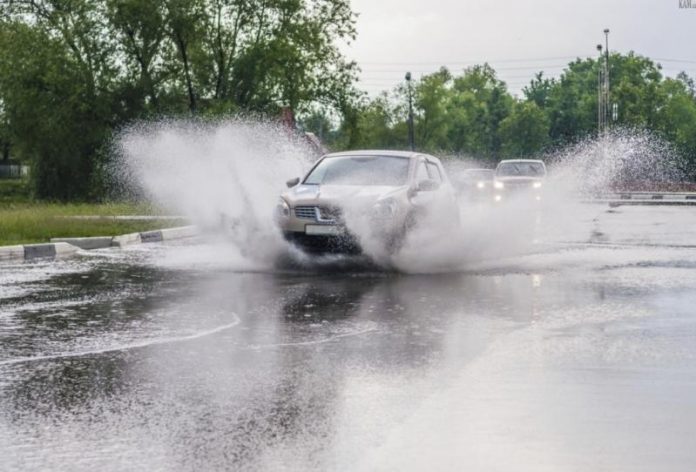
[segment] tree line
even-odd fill
[[[36,197],[67,200],[99,197],[103,190],[101,168],[108,156],[108,143],[115,130],[136,120],[176,116],[212,117],[243,112],[276,117],[284,106],[301,113],[311,104],[340,110],[357,95],[355,88],[355,64],[345,59],[338,49],[338,41],[350,41],[355,35],[355,17],[347,0],[0,0],[0,139],[14,157],[31,162]]]
[[[487,63],[470,67],[457,76],[445,68],[423,77],[413,84],[416,148],[424,151],[476,158],[493,162],[503,158],[542,156],[546,153],[597,136],[598,73],[602,59],[579,58],[569,63],[559,78],[547,78],[541,71],[533,76],[519,98],[512,95],[505,84]],[[616,103],[618,114],[611,125],[619,129],[646,130],[670,144],[682,167],[693,180],[696,175],[696,92],[693,79],[683,72],[675,78],[664,77],[660,65],[649,59],[633,53],[624,54],[614,53],[609,58],[609,74],[611,78],[611,104]],[[304,124],[311,131],[322,134],[335,148],[407,148],[408,88],[403,84],[370,100],[365,98],[346,113],[341,122],[333,126],[328,114],[319,110],[305,118]]]
[[[348,0],[0,0],[0,159],[14,158],[30,164],[33,190],[37,198],[62,200],[91,199],[103,197],[110,140],[121,128],[139,120],[192,116],[203,119],[242,113],[274,118],[286,107],[295,111],[303,128],[321,136],[331,149],[407,148],[406,84],[372,98],[358,92],[358,68],[342,54],[339,45],[355,38],[355,17]],[[514,97],[492,67],[484,63],[456,73],[443,68],[413,83],[417,149],[496,161],[501,158],[533,156],[594,135],[597,121],[597,58],[572,61],[557,80],[537,73],[519,97]],[[693,80],[685,74],[666,79],[658,63],[632,53],[610,55],[611,100],[620,107],[616,126],[648,129],[666,140],[696,169],[696,101]]]

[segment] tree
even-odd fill
[[[455,152],[460,152],[493,160],[498,158],[500,150],[500,144],[499,127],[500,123],[509,113],[514,100],[507,90],[505,83],[497,79],[496,72],[487,64],[467,68],[462,76],[454,78],[453,91],[449,112],[452,119],[449,138]]]
[[[399,111],[399,107],[393,105],[387,94],[382,94],[361,107],[356,125],[356,137],[351,147],[356,148],[373,148],[377,147],[388,148],[399,148],[406,149],[408,145],[405,121],[397,119],[404,114]]]
[[[548,92],[548,97],[545,108],[550,120],[550,137],[554,144],[562,145],[577,141],[594,132],[597,126],[597,94],[598,62],[588,58],[571,62],[558,81],[553,84]]]
[[[89,84],[84,81],[87,70],[81,66],[75,55],[64,48],[61,40],[50,36],[48,32],[19,23],[5,22],[0,30],[0,88],[18,153],[31,162],[35,191],[39,197],[65,200],[86,197],[90,193],[95,161],[92,157],[108,135],[108,107],[98,100]]]
[[[188,106],[191,113],[197,112],[198,94],[194,85],[192,57],[195,42],[200,40],[202,33],[201,23],[205,17],[204,12],[204,3],[199,0],[165,0],[164,5],[165,30],[176,50],[176,56],[181,63],[181,68],[188,98]]]
[[[531,80],[529,85],[523,88],[523,93],[526,100],[533,102],[540,108],[546,108],[548,104],[551,91],[556,86],[556,81],[553,79],[548,79],[543,77],[543,71],[537,73],[533,79]]]
[[[4,104],[0,101],[0,161],[8,162],[10,158],[11,140],[11,131],[9,122],[9,118],[5,110]]]
[[[13,0],[0,3],[0,101],[7,124],[0,131],[13,137],[13,153],[32,161],[36,194],[44,198],[75,199],[91,197],[105,147],[114,129],[144,117],[186,114],[216,116],[232,112],[248,112],[275,117],[283,107],[290,107],[298,114],[321,106],[341,112],[355,110],[359,95],[354,86],[356,75],[355,64],[344,59],[337,42],[349,42],[355,36],[355,18],[348,0]]]
[[[547,112],[551,123],[550,135],[554,143],[563,144],[574,142],[596,132],[597,126],[597,101],[598,73],[603,57],[598,60],[587,58],[571,62],[558,81],[543,81],[540,74],[524,90],[526,98],[535,102]],[[609,58],[611,85],[611,105],[616,104],[619,111],[617,126],[645,127],[650,128],[655,125],[656,112],[662,105],[659,88],[662,78],[659,66],[648,59],[631,53],[624,55],[615,53]]]
[[[658,110],[655,118],[656,122],[656,128],[661,135],[675,146],[684,160],[679,163],[682,171],[692,179],[696,178],[696,132],[696,103],[689,82],[680,77],[676,80],[672,79],[667,79],[662,83],[660,88],[665,100],[664,106]]]
[[[164,2],[160,0],[107,0],[107,18],[115,37],[119,44],[119,49],[124,58],[125,78],[123,82],[124,94],[127,98],[127,107],[130,111],[129,116],[139,116],[147,110],[152,113],[160,111],[160,85],[172,73],[162,66],[160,61],[165,47],[165,17]]]
[[[502,143],[501,153],[507,157],[527,157],[539,154],[549,143],[549,136],[550,124],[548,118],[542,109],[534,101],[521,101],[514,104],[511,113],[500,123],[500,132]]]
[[[448,107],[451,94],[451,88],[452,74],[444,67],[435,73],[424,77],[415,86],[415,100],[416,116],[415,123],[416,141],[420,149],[432,151],[449,149],[448,135],[450,123],[448,112]]]
[[[611,95],[611,102],[617,104],[620,112],[617,124],[643,128],[653,128],[656,124],[656,114],[662,105],[664,100],[660,92],[660,84],[662,80],[661,68],[648,58],[638,56],[631,52],[626,55],[612,54],[610,59]]]
[[[320,109],[314,109],[301,119],[301,126],[306,132],[310,132],[316,135],[321,142],[329,144],[332,144],[336,137],[332,120],[327,111]]]

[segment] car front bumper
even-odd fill
[[[286,240],[306,252],[316,254],[326,253],[347,254],[358,254],[362,253],[362,249],[356,237],[347,232],[347,231],[332,235],[321,235],[307,234],[306,232],[284,231],[283,235]]]

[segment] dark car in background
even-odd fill
[[[490,169],[476,168],[470,168],[463,171],[453,179],[455,188],[459,195],[469,200],[476,201],[489,201],[492,199],[495,175],[495,171]]]

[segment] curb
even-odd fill
[[[61,257],[66,257],[75,254],[79,249],[78,247],[62,242],[56,243],[24,245],[24,260],[48,257],[52,258]]]
[[[8,246],[0,247],[0,261],[4,261],[16,259],[20,259],[24,258],[24,246],[19,245],[17,246]]]
[[[122,248],[126,246],[144,243],[161,242],[198,236],[200,232],[195,226],[185,226],[151,231],[114,236],[70,238],[52,238],[50,243],[8,246],[0,247],[0,261],[5,261],[22,259],[29,260],[40,258],[54,258],[67,257],[75,254],[80,250],[89,250],[116,247]]]
[[[146,215],[132,215],[110,216],[88,215],[79,215],[75,216],[65,216],[59,217],[64,219],[81,220],[117,221],[161,221],[182,220],[186,220],[186,217],[182,215],[154,216]]]
[[[61,242],[70,244],[84,250],[90,250],[110,247],[112,243],[113,237],[81,237],[79,238],[51,238],[51,243],[61,243]]]
[[[113,237],[112,239],[111,246],[123,248],[125,246],[135,244],[140,244],[142,241],[141,237],[141,233],[132,233]]]
[[[26,245],[10,246],[0,247],[0,261],[4,261],[20,259],[29,260],[40,258],[57,258],[70,256],[76,253],[80,248],[64,242],[58,242],[56,243],[34,244]]]
[[[617,192],[600,195],[590,201],[594,203],[607,203],[612,207],[627,205],[641,205],[654,206],[658,205],[671,206],[691,206],[696,205],[696,193],[692,192]]]
[[[200,231],[197,227],[193,226],[185,226],[183,227],[168,228],[160,231],[162,235],[162,240],[164,241],[194,237],[200,235]]]

